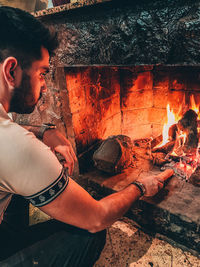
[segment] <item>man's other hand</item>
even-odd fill
[[[172,169],[168,169],[163,172],[159,174],[156,176],[151,176],[143,178],[138,179],[136,180],[140,182],[145,186],[146,192],[144,196],[152,196],[156,194],[159,190],[163,188],[164,184],[164,182],[174,174],[174,171]]]
[[[60,153],[64,158],[65,159],[64,166],[68,168],[68,171],[69,175],[72,175],[74,167],[74,165],[77,160],[77,158],[75,154],[71,144],[68,139],[63,136],[57,129],[52,129],[44,132],[43,138],[43,142],[52,149],[52,151]]]

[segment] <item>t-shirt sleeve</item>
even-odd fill
[[[43,206],[49,203],[55,199],[61,193],[62,193],[67,186],[69,181],[69,178],[65,172],[65,171],[66,170],[62,169],[61,173],[57,179],[52,183],[48,186],[36,194],[29,196],[24,197],[31,202],[34,206],[39,207]]]
[[[27,199],[34,205],[38,207],[44,206],[52,201],[60,194],[64,191],[68,184],[68,177],[62,166],[55,155],[50,148],[45,145],[32,134],[17,124],[11,122],[5,128],[1,126],[0,138],[4,137],[4,142],[0,141],[1,148],[0,159],[0,190],[24,196]]]

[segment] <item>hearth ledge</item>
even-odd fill
[[[177,242],[177,246],[181,247],[185,250],[189,250],[195,256],[199,254],[200,250],[200,241],[199,237],[200,231],[200,219],[199,215],[200,199],[200,188],[186,182],[182,181],[178,177],[173,176],[166,186],[164,190],[161,194],[157,194],[154,198],[143,198],[135,203],[126,215],[128,218],[132,219],[149,232],[153,234],[159,234],[170,240]],[[121,180],[121,175],[112,176],[104,175],[98,171],[95,170],[84,174],[79,177],[78,181],[94,198],[99,199],[123,189],[126,185],[130,184],[130,176],[125,175],[124,181]],[[158,173],[157,170],[154,174]],[[151,176],[153,173],[149,173]]]

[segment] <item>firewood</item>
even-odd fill
[[[175,142],[173,139],[172,141],[170,141],[164,145],[160,147],[154,147],[152,150],[152,152],[162,152],[166,154],[167,154],[173,149]]]
[[[145,159],[149,159],[150,157],[148,154],[148,150],[146,148],[135,146],[133,146],[132,150],[134,155],[136,159],[142,158]]]
[[[172,141],[176,139],[177,125],[178,124],[175,124],[171,125],[168,131],[169,141]],[[162,135],[160,135],[158,136],[151,141],[151,148],[153,152],[154,147],[155,147],[161,143],[163,138]]]
[[[189,110],[184,114],[182,119],[178,121],[177,126],[178,129],[177,136],[180,136],[180,134],[186,134],[186,137],[185,142],[183,145],[183,151],[185,152],[189,152],[187,151],[191,149],[189,148],[196,148],[198,144],[198,139],[197,122],[197,118],[198,116],[196,112],[192,110]],[[176,148],[179,145],[180,147],[180,143],[178,144],[175,144]],[[178,142],[178,139],[177,140]]]
[[[194,173],[193,173],[189,179],[189,182],[196,186],[200,187],[200,167],[197,167],[197,168]]]
[[[193,110],[189,109],[191,110],[188,110],[188,111],[184,113],[183,117],[178,122],[178,128],[182,128],[180,129],[183,130],[191,126],[192,128],[197,129],[197,117],[198,117],[197,113]]]
[[[152,140],[151,141],[151,149],[152,149],[160,143],[162,142],[162,135],[160,135],[156,137]]]
[[[178,129],[177,128],[177,124],[173,124],[172,127],[171,125],[168,132],[169,140],[175,140],[176,138],[176,133]]]
[[[151,139],[149,138],[140,138],[142,139],[137,139],[133,140],[133,145],[138,147],[143,148],[149,149],[151,143]]]
[[[166,154],[161,152],[156,152],[158,153],[152,153],[152,158],[154,166],[155,165],[161,166],[167,162],[166,158],[165,160]]]

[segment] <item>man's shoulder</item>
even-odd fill
[[[6,184],[12,185],[12,188],[8,187],[8,191],[17,193],[25,196],[34,194],[44,188],[55,180],[59,175],[62,167],[55,155],[47,146],[40,141],[30,132],[14,122],[10,121],[9,123],[4,124],[4,125],[0,123],[0,185],[3,178]]]

